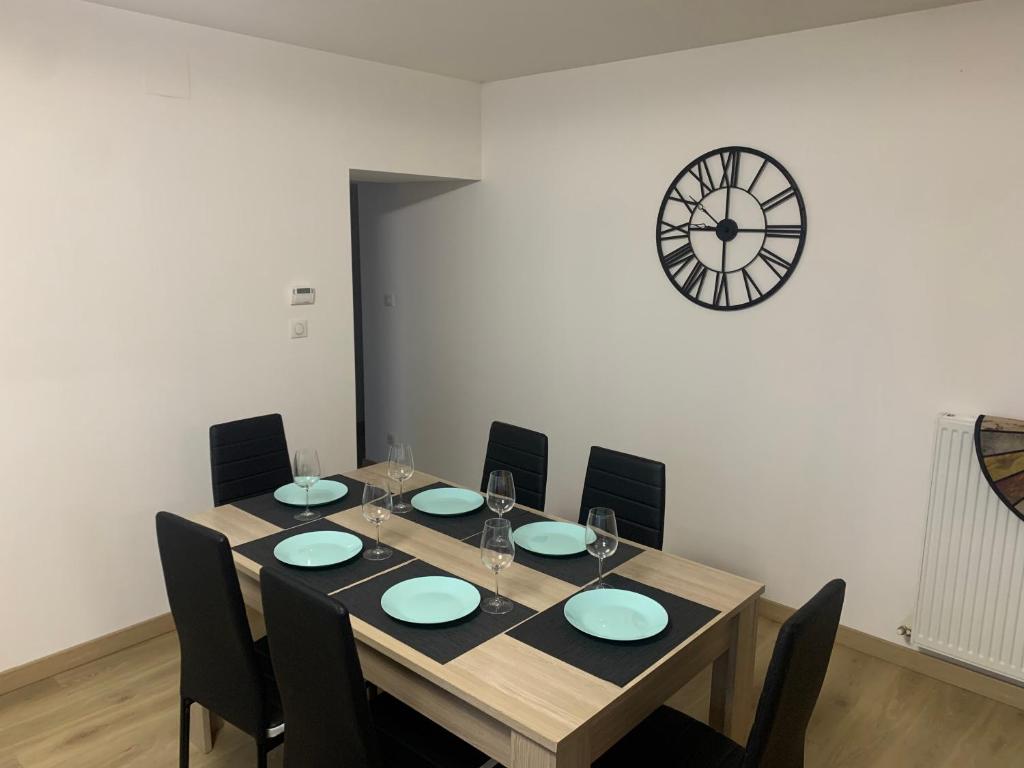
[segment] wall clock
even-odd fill
[[[682,295],[703,307],[718,310],[736,310],[756,305],[776,293],[792,275],[799,261],[807,231],[805,205],[795,180],[781,164],[760,150],[734,146],[712,150],[697,158],[679,173],[667,190],[658,213],[657,246],[661,264],[667,277]]]

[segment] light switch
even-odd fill
[[[384,294],[384,305],[387,307],[395,307],[395,295],[390,293]]]
[[[308,320],[290,320],[291,337],[292,339],[305,338],[308,336]]]

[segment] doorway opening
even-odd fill
[[[410,378],[408,347],[416,329],[408,324],[430,323],[430,318],[418,317],[403,302],[411,298],[414,286],[406,286],[408,259],[430,257],[414,249],[400,246],[413,224],[417,205],[473,182],[468,180],[351,170],[350,175],[350,224],[351,228],[356,434],[356,456],[360,467],[386,460],[389,445],[396,440],[416,442],[416,405],[400,386]]]

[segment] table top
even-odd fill
[[[765,590],[762,584],[664,552],[638,546],[645,551],[613,569],[614,573],[718,610],[719,614],[625,686],[617,686],[504,634],[497,635],[443,665],[353,615],[352,626],[357,639],[505,724],[543,744],[556,745],[601,714],[629,697],[630,690],[682,653],[702,634],[715,630],[752,602]],[[487,595],[493,588],[493,575],[481,565],[478,546],[430,529],[395,514],[381,528],[384,543],[475,584]],[[501,574],[502,594],[535,611],[543,611],[579,591],[579,587],[515,562]],[[193,516],[194,521],[225,533],[233,547],[279,532],[280,528],[233,505],[225,505]],[[325,518],[371,538],[375,528],[363,519],[359,505]],[[383,482],[386,472],[383,463],[344,473],[355,480]],[[234,558],[239,574],[259,580],[260,565],[235,551]],[[436,482],[439,478],[418,471],[405,484],[406,493]],[[546,518],[562,519],[548,511]]]

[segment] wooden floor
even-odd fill
[[[1024,712],[1023,712],[840,646],[836,650],[808,735],[808,766],[864,768],[874,766],[901,768],[1019,768],[1024,765]],[[177,765],[177,648],[175,635],[165,635],[98,661],[0,697],[0,768],[47,768],[66,765],[81,768],[168,768]],[[196,768],[252,768],[256,754],[251,740],[225,725],[211,754],[203,756],[193,751],[192,765]],[[706,717],[710,674],[704,674],[681,691],[671,703],[697,716]],[[778,626],[762,620],[759,635],[757,681],[761,682]]]

